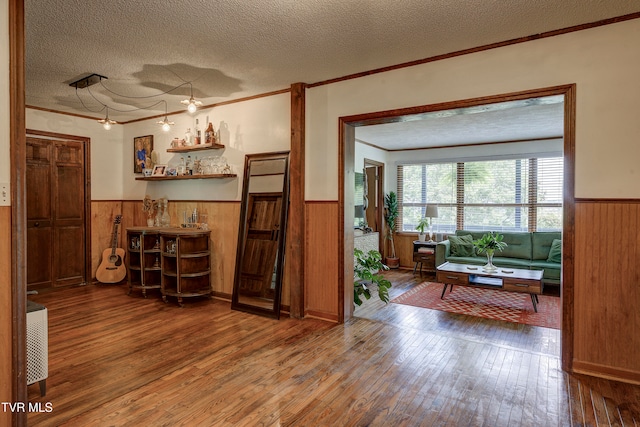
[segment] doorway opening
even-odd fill
[[[575,85],[561,86],[437,104],[344,117],[339,118],[340,138],[339,145],[340,161],[339,168],[340,176],[339,205],[345,208],[340,213],[341,219],[338,224],[349,224],[353,210],[349,209],[353,202],[349,200],[350,192],[345,190],[352,182],[354,170],[356,134],[356,129],[363,126],[405,122],[434,112],[457,111],[470,108],[481,109],[488,105],[512,101],[521,101],[556,96],[562,97],[562,154],[564,162],[563,180],[562,227],[562,243],[561,304],[562,310],[561,343],[561,352],[562,368],[567,371],[571,371],[571,362],[573,358],[573,270],[571,261],[574,248],[574,237],[575,195],[574,190],[575,138]],[[353,231],[341,226],[339,232],[340,251],[343,268],[339,273],[344,292],[340,293],[342,300],[340,306],[344,308],[342,322],[353,315],[353,262],[351,253],[345,253],[344,241],[353,239]],[[387,184],[387,190],[397,188],[393,185]]]

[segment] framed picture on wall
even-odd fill
[[[148,136],[134,137],[134,173],[143,173],[143,171],[147,166],[150,162],[151,154],[153,150],[153,135],[146,135]]]

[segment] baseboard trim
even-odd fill
[[[306,310],[305,314],[305,318],[311,318],[328,321],[334,323],[338,323],[338,315],[336,314],[312,310]]]
[[[575,373],[583,374],[601,378],[633,384],[640,385],[640,372],[626,369],[613,367],[582,361],[574,360],[572,365],[574,374]]]

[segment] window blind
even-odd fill
[[[438,207],[438,218],[433,220],[434,231],[451,232],[457,229],[512,231],[561,230],[562,223],[563,158],[536,158],[425,164],[398,165],[398,198],[401,209],[397,228],[402,231],[413,231],[418,221],[423,215],[427,205],[434,204]]]

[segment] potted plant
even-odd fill
[[[363,295],[365,299],[371,299],[371,290],[366,286],[372,284],[377,286],[378,295],[381,301],[389,303],[389,289],[393,284],[382,275],[378,273],[382,270],[387,270],[390,268],[381,262],[382,256],[377,250],[370,250],[366,255],[362,250],[355,248],[354,253],[355,260],[354,267],[354,275],[356,280],[354,280],[354,304],[360,306],[363,302],[361,298]]]
[[[427,218],[426,217],[422,217],[416,226],[416,230],[420,231],[419,232],[419,241],[424,242],[426,239],[425,228],[426,230],[429,226],[429,222]]]
[[[483,268],[484,271],[489,272],[493,272],[498,269],[492,263],[494,253],[497,251],[501,252],[508,246],[503,240],[504,236],[498,233],[490,232],[484,235],[479,239],[472,242],[479,255],[480,254],[486,253],[488,262]]]
[[[387,227],[386,234],[386,238],[390,240],[390,254],[385,258],[386,264],[389,268],[399,268],[399,259],[396,255],[394,240],[394,235],[396,223],[396,219],[398,215],[398,205],[396,193],[392,191],[385,195],[384,202],[384,217]]]

